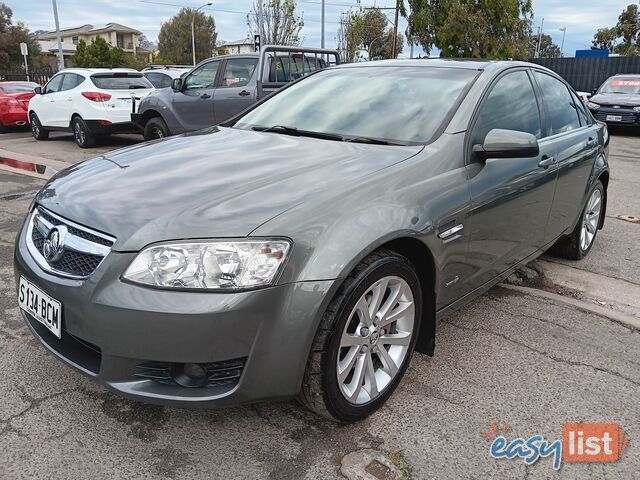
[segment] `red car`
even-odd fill
[[[0,133],[7,133],[9,127],[21,126],[28,125],[28,120],[27,113],[29,100],[35,95],[34,88],[39,85],[33,82],[19,81],[2,81],[0,84]]]

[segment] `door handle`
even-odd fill
[[[557,161],[555,158],[556,157],[544,155],[538,165],[541,168],[546,169]]]
[[[240,96],[248,96],[252,94],[248,91],[244,90],[240,92],[237,94]]]
[[[595,139],[591,137],[590,136],[586,144],[587,148],[594,148],[598,146],[598,141]]]
[[[207,94],[208,93],[204,93],[199,97],[202,99],[207,99],[211,98],[211,95]]]

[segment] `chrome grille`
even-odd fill
[[[27,236],[27,245],[31,254],[38,264],[46,271],[63,276],[74,278],[85,278],[93,272],[109,252],[115,239],[99,232],[94,231],[63,218],[38,206],[33,212],[29,221]],[[47,237],[55,230],[63,236],[56,254],[47,258],[48,254],[46,245]]]

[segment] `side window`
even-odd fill
[[[586,108],[584,102],[579,98],[574,93],[570,91],[571,96],[574,104],[578,113],[579,119],[582,126],[590,125],[588,114],[586,112]]]
[[[160,87],[161,81],[161,74],[153,72],[154,73],[148,73],[144,74],[144,75],[155,88],[162,88]]]
[[[63,91],[70,90],[78,86],[81,81],[79,81],[79,76],[75,74],[71,73],[65,73],[63,77],[64,77],[62,81],[61,87],[59,91]]]
[[[576,109],[570,93],[565,84],[550,75],[536,71],[534,74],[542,93],[542,98],[545,110],[545,117],[548,130],[547,134],[550,136],[580,128],[580,123]]]
[[[160,75],[159,84],[160,85],[155,88],[163,88],[170,87],[172,82],[172,77],[166,74],[158,74]]]
[[[520,131],[532,134],[541,139],[541,121],[535,94],[527,72],[523,71],[518,71],[504,75],[494,84],[491,91],[482,104],[481,109],[476,121],[472,137],[472,144],[482,144],[488,132],[493,129],[504,129]]]
[[[236,59],[229,59],[227,60],[222,82],[221,87],[225,88],[228,87],[239,87],[246,86],[249,82],[257,64],[257,59],[253,58],[238,58]]]
[[[60,75],[55,76],[46,84],[44,92],[47,93],[52,93],[60,91],[61,86],[64,74],[60,74]]]
[[[187,78],[185,87],[188,91],[190,89],[211,88],[215,87],[215,81],[218,68],[220,61],[213,61],[202,65],[192,72]]]

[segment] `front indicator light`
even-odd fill
[[[588,102],[587,104],[588,108],[593,109],[599,109],[600,107],[600,105],[596,103],[592,102]]]
[[[640,106],[637,106],[632,109],[637,113],[640,113]]]
[[[157,287],[183,289],[235,290],[267,286],[273,283],[280,268],[284,263],[290,248],[290,242],[282,239],[266,240],[190,242],[155,245],[141,251],[127,269],[123,278],[132,282]]]

